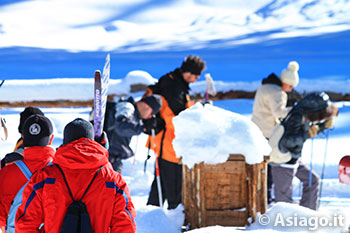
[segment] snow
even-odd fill
[[[340,109],[340,114],[335,120],[335,127],[329,134],[327,153],[325,155],[325,135],[321,135],[312,140],[306,141],[302,156],[305,163],[310,164],[311,148],[314,155],[313,168],[317,173],[321,174],[323,162],[326,164],[323,183],[321,206],[318,211],[312,211],[294,204],[280,203],[270,206],[265,215],[257,214],[257,221],[248,227],[234,227],[214,226],[197,229],[190,231],[194,233],[231,232],[239,232],[243,230],[255,232],[309,232],[309,227],[313,228],[316,217],[320,219],[324,216],[345,216],[346,221],[343,227],[318,227],[319,232],[340,232],[348,226],[350,207],[349,195],[350,187],[338,182],[338,163],[342,156],[350,153],[350,149],[347,145],[350,137],[350,102],[337,102],[336,104]],[[198,104],[182,112],[174,120],[176,138],[174,143],[176,148],[183,156],[183,162],[190,165],[204,160],[209,163],[222,162],[227,157],[227,153],[242,153],[246,155],[247,162],[254,163],[261,161],[261,155],[265,154],[265,149],[266,142],[255,126],[250,122],[253,100],[231,100],[213,101],[213,105]],[[181,227],[184,220],[183,205],[174,210],[167,210],[167,202],[163,209],[153,206],[146,206],[149,190],[154,177],[154,155],[151,151],[151,157],[144,173],[144,162],[147,156],[146,135],[142,134],[132,139],[131,146],[136,153],[136,157],[124,161],[123,177],[128,184],[137,214],[136,221],[138,232],[146,233],[181,232]],[[88,119],[91,107],[53,108],[42,107],[44,114],[53,122],[55,138],[52,145],[57,148],[62,142],[64,126],[77,117]],[[13,150],[16,141],[20,136],[18,132],[19,114],[25,108],[20,107],[16,108],[4,108],[0,110],[1,115],[6,119],[9,130],[9,137],[7,141],[1,142],[0,157]],[[38,82],[28,80],[20,85],[11,85],[7,93],[13,97],[15,92],[16,99],[20,101],[27,100],[29,92],[42,84]],[[298,224],[302,225],[303,217],[307,218],[311,222],[306,226],[296,227],[282,226],[281,219],[282,214],[285,221],[289,217],[297,218]],[[72,97],[81,87],[73,89],[68,88],[72,84],[70,79],[60,79],[59,83],[65,91],[66,95]],[[52,99],[59,99],[61,95],[48,87],[40,89],[40,96],[48,96]],[[295,201],[300,200],[300,185],[298,180],[293,180],[293,197]],[[270,224],[264,225],[258,222],[265,220],[267,216],[280,225],[274,226]],[[84,99],[92,98],[92,86],[86,90]],[[130,88],[126,86],[118,87],[119,80],[113,87],[123,89],[126,94]],[[215,146],[209,137],[224,140]],[[141,97],[142,93],[131,94],[137,99]],[[146,84],[154,79],[144,78]],[[130,85],[135,84],[132,80],[128,80]],[[51,82],[58,84],[58,79]],[[27,91],[19,91],[20,87]],[[134,80],[139,82],[142,77]],[[197,140],[199,135],[201,136],[201,140]],[[209,158],[212,153],[214,159]],[[180,144],[184,143],[182,150]],[[220,155],[214,155],[220,151]],[[188,136],[183,132],[187,131]],[[4,91],[3,86],[0,91]],[[193,157],[199,157],[199,160]]]
[[[114,0],[35,0],[29,1],[14,0],[0,2],[0,61],[1,79],[7,79],[0,91],[0,102],[31,101],[80,100],[85,101],[93,99],[93,72],[97,67],[101,67],[106,53],[111,52],[111,75],[109,94],[130,95],[140,99],[141,93],[129,93],[131,84],[152,84],[158,77],[180,65],[183,57],[193,53],[202,56],[208,66],[207,72],[212,74],[217,92],[226,92],[232,90],[255,91],[260,85],[262,78],[273,72],[279,73],[291,59],[300,62],[300,83],[296,88],[297,92],[328,91],[345,94],[350,94],[349,57],[349,37],[350,5],[347,0],[310,1],[306,0],[287,1],[283,0],[249,0],[243,1],[183,0],[176,1]],[[306,141],[302,154],[303,161],[307,164],[312,164],[315,171],[320,174],[325,163],[321,205],[317,212],[294,205],[281,203],[270,206],[266,215],[257,215],[257,220],[266,220],[266,216],[275,222],[277,214],[301,218],[305,215],[310,222],[307,227],[273,226],[271,222],[265,226],[257,221],[249,227],[210,226],[190,231],[196,233],[239,232],[243,230],[255,232],[309,232],[315,221],[314,217],[333,216],[347,216],[343,229],[347,228],[350,218],[345,214],[350,213],[349,186],[338,182],[338,163],[342,156],[350,154],[349,140],[350,136],[350,102],[337,102],[340,112],[335,121],[335,128],[326,135],[319,135],[315,139]],[[196,107],[182,113],[175,119],[177,139],[184,141],[188,150],[180,152],[188,165],[204,160],[208,163],[225,160],[226,155],[234,150],[246,154],[246,159],[252,163],[260,161],[264,142],[254,128],[250,123],[253,100],[238,99],[213,101],[213,106]],[[131,146],[136,153],[136,157],[125,161],[123,175],[128,184],[137,213],[136,223],[139,232],[165,233],[180,232],[184,217],[183,206],[170,210],[146,205],[149,190],[154,177],[154,154],[150,159],[144,172],[144,162],[147,156],[146,134],[132,138]],[[41,108],[54,124],[54,137],[53,146],[58,147],[62,142],[64,125],[78,117],[87,119],[92,108],[84,107],[68,108]],[[0,157],[11,151],[20,136],[18,132],[19,114],[24,108],[0,108],[0,114],[6,118],[10,138],[5,142],[1,142]],[[223,132],[219,139],[231,140],[225,147],[222,141],[215,151],[207,136],[218,136],[218,126]],[[191,85],[191,94],[205,94],[206,82],[201,79]],[[296,178],[293,182],[293,197],[295,201],[300,200],[300,183]],[[318,227],[316,232],[345,232],[339,227]],[[188,135],[181,133],[187,129],[181,124],[188,121],[194,125]],[[256,132],[259,136],[250,140],[252,144],[241,141],[242,135],[249,137]],[[208,151],[221,153],[211,162]],[[241,138],[230,139],[229,133],[238,134]],[[201,121],[195,122],[194,115],[204,116]],[[240,129],[229,130],[236,127],[235,120],[240,123]],[[202,136],[201,141],[193,141],[198,134]],[[182,139],[191,135],[194,136],[187,141]],[[216,126],[215,117],[221,120]],[[257,155],[253,160],[249,153]],[[197,161],[191,154],[201,158]]]
[[[183,111],[173,119],[175,130],[175,138],[173,141],[173,146],[178,157],[182,156],[182,162],[191,168],[197,163],[204,162],[208,164],[214,164],[226,162],[230,154],[241,154],[245,156],[245,159],[248,164],[255,164],[263,161],[263,156],[269,154],[271,149],[258,127],[249,119],[239,114],[216,107],[209,104],[203,105],[198,103],[192,107]],[[243,148],[241,145],[245,145]]]

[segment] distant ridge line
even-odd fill
[[[29,106],[46,107],[93,107],[93,100],[70,100],[60,99],[62,100],[46,101],[18,101],[8,102],[6,101],[0,102],[0,108],[11,107],[25,107]],[[239,99],[253,99],[255,95],[255,91],[250,92],[241,90],[236,90],[234,91],[222,92],[218,92],[215,97],[210,96],[210,100],[218,100]],[[350,101],[350,94],[346,94],[331,92],[326,92],[330,97],[331,101]],[[196,101],[204,99],[204,94],[198,94],[191,96],[192,99]],[[107,100],[111,100],[119,97],[116,95],[109,95]],[[293,98],[292,96],[288,98]],[[304,95],[307,93],[303,93]]]

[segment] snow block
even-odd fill
[[[265,213],[267,208],[267,191],[266,176],[267,162],[266,160],[258,164],[247,164],[243,155],[235,154],[231,154],[226,162],[214,165],[201,163],[195,165],[191,170],[185,165],[183,168],[183,193],[182,195],[186,220],[191,229],[216,225],[229,226],[244,226],[250,224],[249,219],[254,223],[256,212]]]

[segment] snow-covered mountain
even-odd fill
[[[290,38],[304,36],[312,36],[349,30],[350,14],[350,2],[346,0],[240,0],[231,1],[227,0],[218,1],[210,0],[179,0],[175,1],[123,0],[116,1],[110,0],[95,1],[91,0],[51,0],[47,1],[35,0],[29,1],[16,0],[3,2],[0,6],[0,30],[1,36],[0,47],[10,47],[14,46],[43,48],[50,49],[64,49],[72,51],[104,51],[108,50],[129,51],[179,50],[212,47],[231,47],[236,45],[256,43],[273,39]]]

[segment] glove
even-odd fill
[[[308,129],[307,133],[309,137],[309,138],[313,138],[313,137],[317,136],[319,130],[319,126],[317,125],[313,125]]]
[[[149,119],[143,119],[143,132],[149,135],[152,135],[152,129],[156,130],[155,131],[155,134],[157,134],[164,129],[165,129],[165,122],[159,115],[158,116],[159,112],[156,116]]]
[[[147,119],[143,119],[143,131],[146,133],[151,132],[151,130],[156,128],[157,126],[157,121],[155,117],[154,117]]]
[[[102,136],[97,137],[99,136],[95,136],[95,138],[94,138],[96,142],[97,142],[107,149],[109,149],[109,144],[107,135],[105,131],[103,131],[101,135]]]
[[[324,127],[327,129],[333,128],[334,126],[333,118],[334,117],[330,118],[324,122]]]

